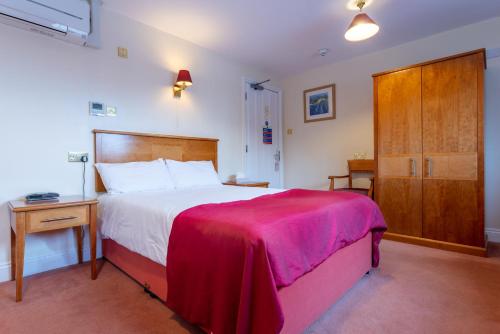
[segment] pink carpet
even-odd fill
[[[491,248],[491,257],[487,259],[388,241],[382,241],[381,267],[365,277],[320,319],[307,330],[307,334],[354,333],[500,333],[500,245]],[[98,280],[90,281],[88,265],[75,266],[25,278],[25,297],[22,303],[14,303],[15,288],[13,282],[0,283],[0,333],[167,333],[172,334],[200,332],[183,322],[158,301],[147,296],[139,285],[109,263],[104,263]]]

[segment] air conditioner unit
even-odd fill
[[[86,45],[97,37],[98,31],[94,31],[98,26],[98,14],[99,4],[93,3],[89,0],[0,0],[0,22],[11,25],[76,44],[82,45]],[[97,47],[99,45],[89,45]]]

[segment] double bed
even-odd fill
[[[209,204],[215,206],[230,203],[251,203],[267,197],[271,201],[276,197],[288,195],[287,191],[276,189],[252,188],[220,185],[197,187],[192,189],[166,190],[120,194],[104,194],[100,196],[99,222],[101,234],[103,238],[103,255],[105,259],[117,266],[162,301],[169,301],[169,285],[166,272],[170,269],[170,277],[174,277],[170,263],[169,243],[174,223],[179,227],[178,216]],[[281,333],[301,333],[316,320],[367,272],[371,269],[374,257],[374,234],[378,235],[376,245],[384,229],[381,224],[374,232],[368,230],[359,238],[347,243],[289,284],[277,288],[277,300],[284,319],[280,325]],[[95,163],[118,163],[138,161],[149,161],[161,158],[182,161],[200,160],[211,161],[217,167],[217,139],[170,136],[95,130]],[[106,190],[98,173],[96,171],[96,191],[104,193]],[[238,333],[255,332],[250,325],[244,329],[237,329]],[[203,267],[205,261],[193,265]],[[211,330],[198,323],[207,331]],[[177,239],[177,243],[182,245],[182,241]],[[177,281],[183,277],[176,276]]]

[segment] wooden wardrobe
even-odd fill
[[[375,185],[375,196],[388,225],[387,239],[402,241],[478,255],[486,255],[484,228],[484,175],[483,108],[485,57],[485,49],[470,52],[373,75],[374,93],[375,158],[376,162]]]

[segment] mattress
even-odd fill
[[[277,193],[284,190],[278,189],[229,186],[209,186],[178,190],[138,192],[123,194],[104,194],[99,197],[98,219],[100,226],[100,231],[102,239],[111,239],[130,250],[150,259],[159,264],[166,266],[166,261],[169,237],[174,220],[178,214],[185,210],[198,205],[213,203],[220,203],[250,199],[264,195]]]

